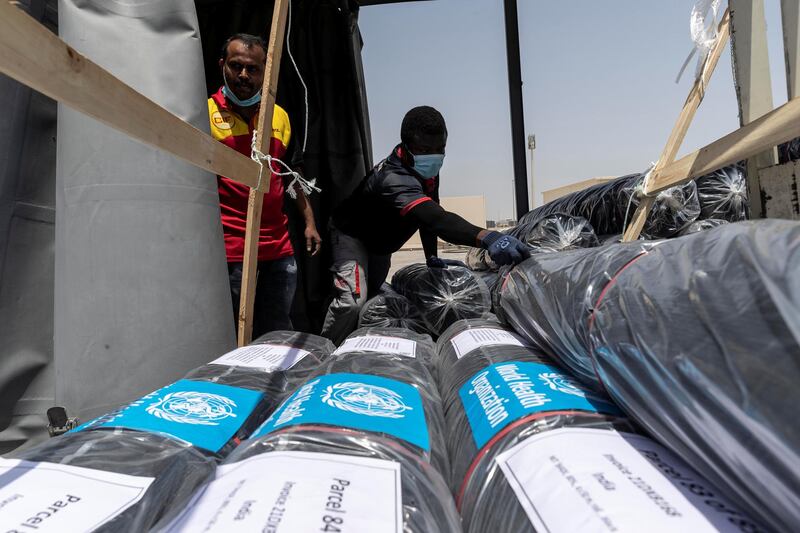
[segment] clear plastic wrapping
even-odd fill
[[[468,268],[476,272],[489,271],[496,271],[498,267],[491,259],[488,254],[486,249],[482,248],[472,247],[466,252],[464,261]]]
[[[715,228],[729,223],[727,220],[719,219],[704,219],[695,221],[680,232],[681,236],[693,234]]]
[[[409,329],[421,333],[425,333],[427,329],[421,315],[414,305],[405,297],[390,289],[383,289],[381,293],[369,299],[362,308],[359,315],[359,327],[396,327]]]
[[[469,352],[463,352],[470,347],[457,349],[453,339],[471,330],[477,333],[476,338],[486,339],[487,335],[475,330],[508,330],[496,320],[472,319],[456,322],[440,338],[437,344],[440,388],[442,392],[447,426],[447,440],[452,466],[450,485],[455,495],[463,520],[464,530],[470,532],[499,531],[534,531],[526,514],[495,461],[496,456],[533,434],[564,426],[616,428],[631,431],[625,420],[615,416],[574,410],[560,413],[532,415],[513,422],[497,434],[489,443],[478,449],[460,392],[465,384],[483,369],[493,364],[512,362],[528,362],[552,364],[541,352],[522,345],[499,340],[496,344],[475,345]]]
[[[429,333],[435,337],[456,321],[465,318],[479,318],[491,311],[491,299],[488,288],[481,278],[466,267],[450,266],[446,268],[429,268],[424,264],[411,264],[397,271],[392,278],[392,286],[399,293],[408,298],[421,314]]]
[[[777,530],[797,530],[800,525],[800,426],[796,422],[800,375],[800,223],[774,220],[728,224],[708,231],[651,245],[633,243],[533,257],[510,272],[501,297],[503,312],[515,330],[553,355],[586,383],[605,390],[634,419],[751,514]]]
[[[642,230],[642,235],[654,239],[674,236],[700,216],[701,210],[696,183],[692,180],[687,183],[670,188],[658,193]],[[643,179],[630,183],[620,191],[619,207],[625,211],[622,219],[630,223],[642,197],[641,192]]]
[[[265,453],[284,451],[299,451],[374,458],[400,463],[403,521],[403,531],[410,533],[457,533],[461,531],[460,521],[451,495],[443,478],[427,461],[404,446],[399,446],[395,440],[377,435],[341,428],[317,426],[298,426],[279,433],[245,441],[224,463],[231,464]]]
[[[696,179],[698,194],[701,207],[700,219],[721,219],[730,222],[740,221],[749,219],[749,207],[746,181],[743,167],[739,165],[733,165],[721,169]]]
[[[519,225],[508,233],[527,243],[530,247],[532,253],[540,253],[555,252],[579,248],[587,248],[599,245],[599,241],[590,223],[585,218],[561,213],[555,213],[544,218],[532,225]]]
[[[156,434],[125,430],[71,432],[45,442],[27,450],[14,454],[14,458],[37,462],[48,462],[82,467],[103,471],[155,478],[141,500],[94,531],[113,533],[124,531],[138,532],[148,530],[161,519],[166,519],[188,502],[195,492],[213,479],[215,462],[211,457],[186,443]]]

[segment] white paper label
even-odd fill
[[[414,358],[416,355],[416,342],[412,340],[394,337],[384,336],[360,336],[346,339],[333,354],[338,355],[358,351],[367,351],[378,352]]]
[[[307,356],[310,352],[300,349],[282,345],[262,344],[242,347],[232,351],[211,362],[213,364],[232,366],[238,366],[261,369],[266,372],[270,372],[289,369]]]
[[[471,351],[482,346],[495,345],[503,345],[524,346],[520,339],[514,334],[508,331],[496,328],[474,328],[462,332],[452,338],[451,342],[459,359]]]
[[[133,476],[53,463],[20,461],[0,458],[0,531],[7,533],[36,532],[80,532],[91,531],[118,515],[140,500],[152,482],[154,478]]]
[[[403,531],[400,465],[392,461],[330,454],[292,451],[288,452],[273,452],[255,456],[234,464],[219,466],[215,479],[191,508],[170,527],[169,531],[202,532],[225,532],[302,533],[316,531],[334,533],[369,532],[382,533],[398,533]]]
[[[550,431],[530,437],[497,457],[497,461],[536,530],[556,532],[602,531],[617,532],[659,532],[754,531],[760,529],[676,456],[650,439],[637,435],[597,429],[566,428]]]

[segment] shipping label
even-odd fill
[[[395,337],[385,336],[370,335],[350,338],[346,339],[341,345],[332,355],[339,355],[351,352],[366,351],[395,355],[399,355],[412,358],[416,357],[416,342],[412,340]]]
[[[211,362],[210,364],[245,367],[261,369],[265,372],[272,372],[290,369],[304,358],[309,355],[309,351],[282,345],[266,344],[259,344],[242,347],[232,351]]]
[[[485,346],[499,345],[524,346],[523,342],[518,336],[511,332],[502,329],[485,327],[487,328],[476,328],[466,330],[454,336],[450,341],[454,349],[458,359],[478,348]]]
[[[0,458],[0,531],[7,533],[33,532],[37,533],[86,532],[94,530],[123,512],[141,499],[153,481],[152,477],[141,477],[46,462],[32,462]]]
[[[753,522],[674,454],[646,437],[609,430],[582,428],[562,428],[534,435],[499,455],[496,460],[536,531],[668,533],[680,531],[702,532],[755,532],[764,530]]]
[[[280,451],[254,456],[236,463],[219,466],[215,479],[196,502],[174,522],[168,531],[199,533],[242,531],[257,531],[266,533],[301,532],[346,533],[352,532],[401,533],[403,529],[400,465],[391,461],[342,455],[293,451]]]

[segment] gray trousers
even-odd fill
[[[321,334],[339,345],[357,326],[360,311],[367,299],[377,294],[388,274],[391,262],[391,255],[376,255],[369,252],[361,241],[343,233],[332,225],[330,229],[333,260],[332,266],[334,289],[334,297],[328,308]]]

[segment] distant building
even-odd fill
[[[483,226],[486,221],[486,216],[485,197],[482,195],[478,196],[441,197],[441,206],[446,210],[458,214],[469,222],[477,226]],[[422,249],[419,233],[417,231],[401,249]],[[445,244],[440,240],[440,249]]]
[[[497,227],[503,228],[506,227],[515,226],[516,224],[516,220],[511,218],[506,218],[508,219],[502,219],[497,222]]]
[[[608,177],[600,177],[592,178],[560,187],[544,191],[542,194],[544,204],[550,202],[565,195],[585,189],[589,187],[616,179],[613,175]]]
[[[496,227],[496,222],[493,220],[487,220],[486,222],[486,226],[484,226],[488,229],[491,229]]]

